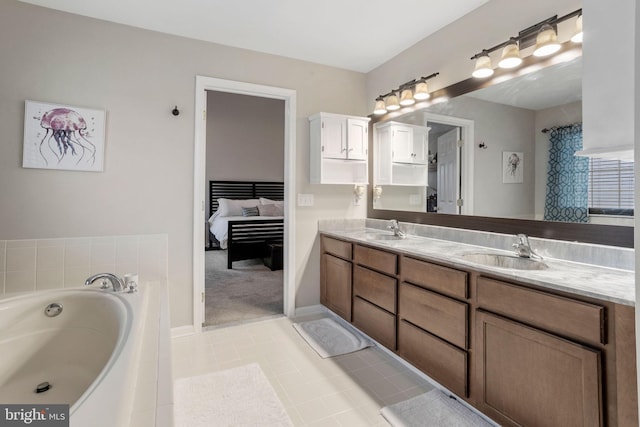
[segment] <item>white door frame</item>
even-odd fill
[[[463,143],[461,152],[459,169],[461,177],[460,177],[462,186],[461,197],[464,202],[460,212],[463,215],[473,215],[474,197],[474,121],[472,120],[426,112],[424,112],[423,117],[428,126],[429,121],[460,127],[461,129],[461,139]]]
[[[193,260],[193,326],[196,333],[201,332],[204,318],[204,265],[205,203],[206,157],[206,91],[209,90],[283,100],[285,104],[284,141],[284,192],[285,198],[283,268],[284,266],[284,304],[283,311],[286,316],[294,315],[295,308],[295,284],[294,280],[295,258],[295,242],[293,230],[295,229],[295,173],[296,99],[296,90],[221,79],[197,75],[196,79],[195,98],[194,191]]]

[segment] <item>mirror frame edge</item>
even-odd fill
[[[596,224],[571,223],[491,217],[467,215],[458,215],[373,209],[373,174],[369,173],[369,188],[367,200],[367,217],[375,219],[396,219],[400,221],[420,224],[508,234],[514,234],[523,233],[533,237],[632,248],[634,247],[634,227]],[[503,80],[505,75],[511,74],[518,75],[509,70],[503,71],[497,70],[492,79],[483,79],[469,78],[433,92],[430,99],[437,99],[441,97],[452,98],[491,85],[496,79]],[[391,120],[401,114],[397,112],[380,116],[370,115],[369,130],[369,153],[373,153],[373,127],[375,123]],[[557,55],[542,61],[531,56],[524,59],[521,71],[534,64],[544,67],[555,64]],[[567,41],[559,53],[583,50]],[[369,170],[373,172],[373,154],[369,158]],[[420,107],[417,103],[416,108],[426,108]]]

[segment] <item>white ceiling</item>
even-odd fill
[[[151,30],[333,66],[361,72],[368,72],[424,38],[483,4],[489,0],[280,0],[20,0],[36,5]]]

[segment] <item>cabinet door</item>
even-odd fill
[[[599,426],[603,425],[601,369],[601,352],[524,325],[509,319],[478,310],[476,314],[477,366],[481,395],[480,403],[483,411],[503,425],[559,427],[578,426]]]
[[[321,303],[351,323],[352,303],[352,263],[325,253],[322,255],[321,284]]]
[[[346,159],[347,155],[346,132],[346,122],[344,118],[336,117],[323,117],[322,120],[321,138],[322,142],[322,158],[331,158]]]
[[[428,160],[428,134],[429,128],[425,127],[415,127],[413,134],[413,163],[418,164],[427,164]]]
[[[355,119],[347,119],[347,159],[363,160],[367,159],[368,151],[368,121]]]
[[[395,125],[391,127],[392,149],[392,161],[399,163],[413,163],[413,129],[409,126]]]

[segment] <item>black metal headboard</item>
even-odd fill
[[[274,200],[284,200],[284,182],[246,181],[209,181],[209,187],[210,205],[209,216],[218,209],[218,198],[237,199],[256,199],[262,197]]]

